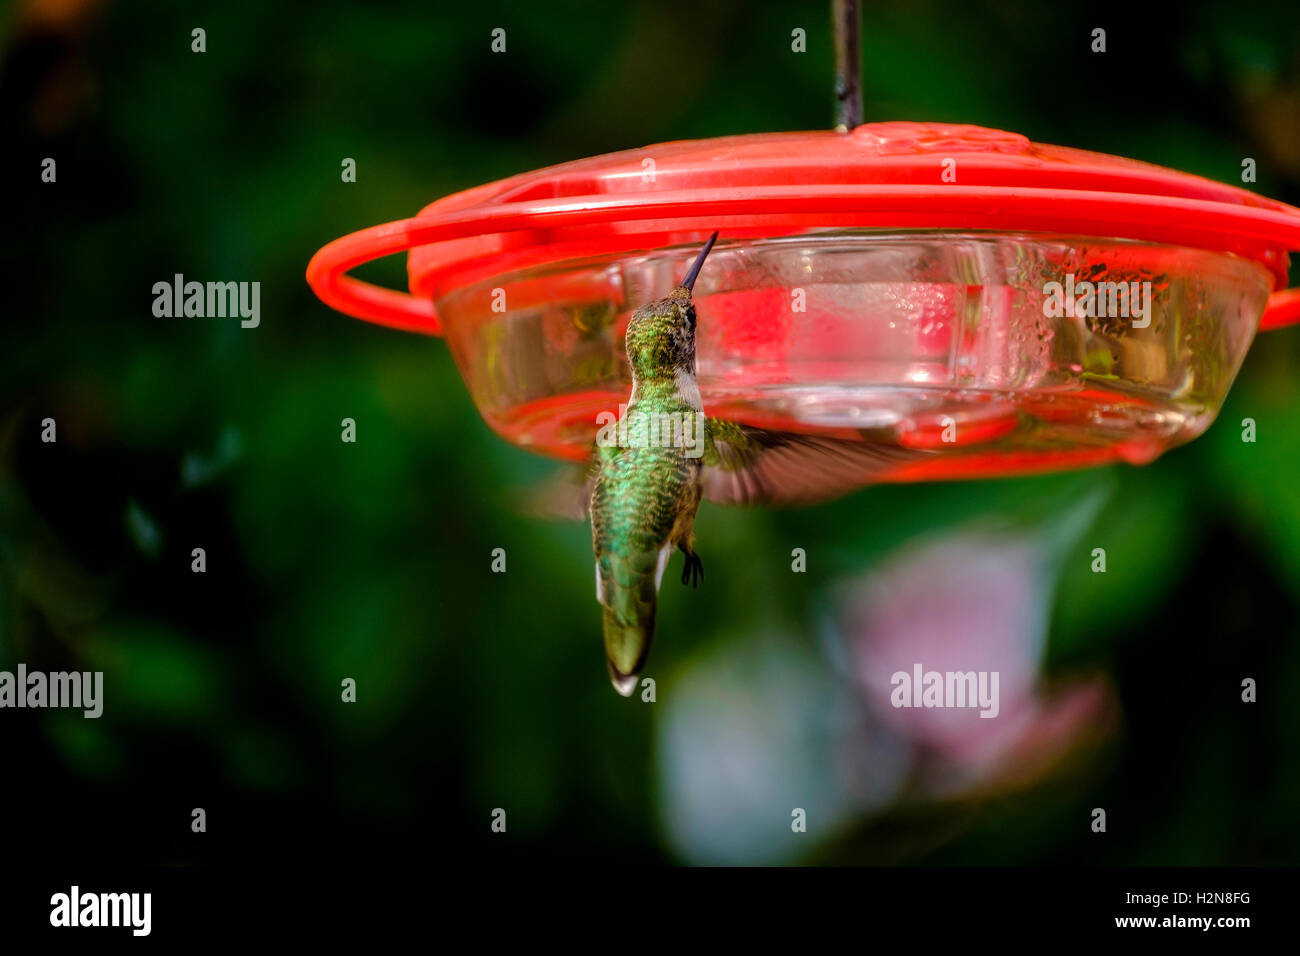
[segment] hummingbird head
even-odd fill
[[[658,376],[672,376],[679,372],[695,373],[695,342],[696,314],[692,296],[693,286],[703,264],[717,237],[717,231],[709,239],[691,266],[681,284],[666,296],[637,310],[629,321],[625,338],[626,350],[634,378],[638,380]]]

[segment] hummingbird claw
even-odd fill
[[[698,588],[698,583],[703,580],[704,574],[702,560],[696,552],[686,550],[681,579],[683,585],[689,585],[693,588]]]

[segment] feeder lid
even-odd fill
[[[819,132],[762,134],[673,142],[580,160],[505,179],[439,199],[413,218],[364,229],[324,246],[308,266],[308,280],[324,302],[348,314],[393,327],[434,334],[441,332],[433,301],[445,291],[501,273],[568,260],[698,243],[717,229],[727,241],[845,228],[977,230],[1132,239],[1230,253],[1258,261],[1273,274],[1275,290],[1286,288],[1289,251],[1300,250],[1300,210],[1225,184],[1130,159],[1032,142],[1018,134],[966,125],[893,122],[862,125],[847,133]],[[409,250],[410,294],[384,289],[344,275],[370,258]],[[1300,320],[1300,289],[1274,292],[1260,327],[1269,328]]]

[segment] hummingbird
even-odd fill
[[[609,443],[598,446],[590,507],[597,599],[603,608],[603,630],[608,672],[615,689],[623,696],[631,695],[653,639],[657,599],[664,572],[674,547],[685,555],[681,581],[697,586],[705,571],[695,548],[694,522],[702,495],[702,456],[689,456],[684,427],[675,432],[680,441],[640,442],[637,447]],[[635,310],[628,323],[624,342],[633,380],[632,391],[619,425],[629,424],[623,434],[649,434],[649,422],[702,421],[703,409],[697,378],[695,335],[697,318],[691,290],[718,235],[712,234],[681,282],[666,297]]]
[[[638,308],[628,320],[624,344],[633,382],[630,396],[618,420],[619,441],[596,442],[588,473],[586,510],[590,517],[595,565],[596,598],[602,608],[604,645],[609,677],[619,695],[631,696],[654,639],[656,610],[663,576],[674,549],[683,553],[682,584],[696,588],[704,579],[703,561],[696,550],[695,517],[703,498],[725,504],[793,504],[825,500],[871,482],[893,463],[922,453],[898,447],[880,435],[862,432],[847,439],[769,430],[705,416],[697,379],[695,283],[719,233],[715,232],[707,241],[679,284],[665,297]],[[682,427],[656,427],[665,422]]]

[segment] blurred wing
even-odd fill
[[[932,455],[929,451],[903,448],[863,433],[859,438],[839,438],[766,430],[709,417],[704,462],[704,495],[715,503],[731,505],[790,505],[822,503],[879,481],[892,467]]]
[[[565,465],[561,467],[548,479],[527,491],[518,506],[522,513],[532,517],[553,520],[585,520],[589,514],[591,496],[599,465],[599,450],[593,446],[593,454],[585,463]]]

